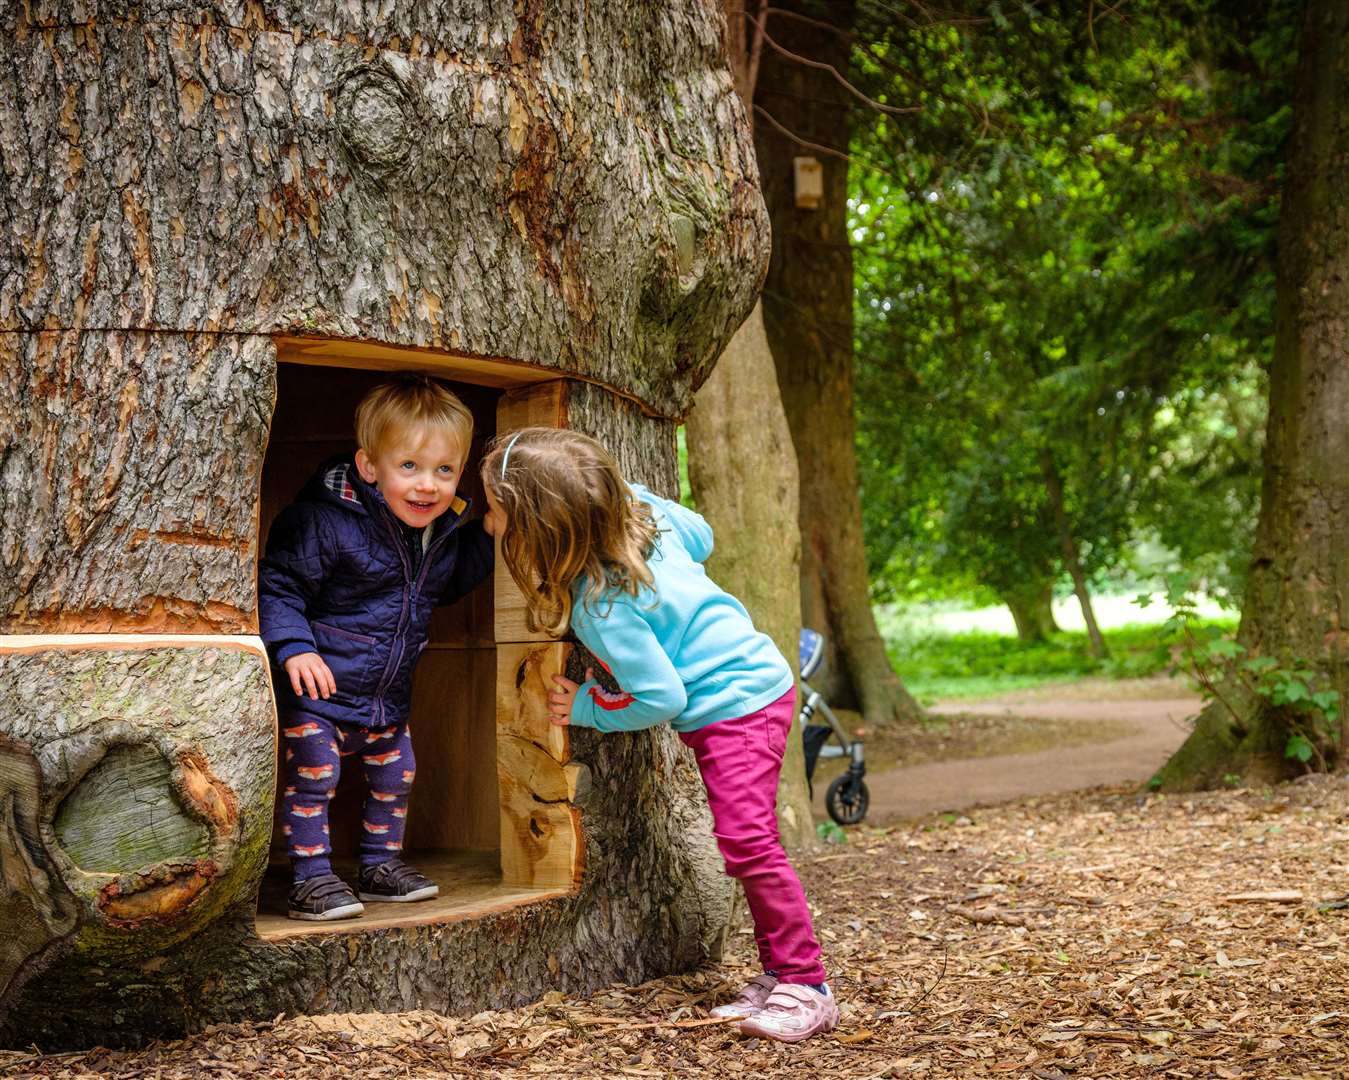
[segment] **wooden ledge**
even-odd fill
[[[411,903],[366,903],[363,917],[327,922],[292,920],[286,914],[286,896],[290,881],[287,867],[270,867],[261,887],[259,910],[254,924],[259,938],[271,942],[323,934],[361,934],[381,930],[446,924],[481,918],[526,905],[564,898],[577,890],[503,885],[495,852],[406,854],[408,863],[440,885],[440,895],[430,900]],[[354,889],[357,871],[354,862],[338,860],[334,868]]]
[[[274,339],[278,362],[385,371],[414,370],[439,377],[495,388],[504,389],[564,379],[567,372],[507,358],[491,358],[422,346],[396,345],[357,339],[276,335]]]

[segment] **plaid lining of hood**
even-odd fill
[[[350,480],[349,471],[350,467],[348,463],[343,462],[335,465],[325,472],[323,479],[324,486],[336,496],[344,501],[360,506],[360,501]]]

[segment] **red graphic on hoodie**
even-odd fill
[[[636,700],[632,695],[625,692],[621,692],[617,694],[612,694],[597,685],[591,688],[589,692],[591,698],[599,707],[607,711],[614,711],[626,708]]]
[[[616,711],[626,708],[636,700],[634,696],[620,689],[617,693],[612,693],[596,685],[589,690],[590,697],[598,706],[606,711]],[[595,657],[596,662],[613,678],[613,672],[609,665],[599,658]]]

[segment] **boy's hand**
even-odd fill
[[[560,674],[554,674],[552,678],[556,688],[549,695],[549,719],[555,726],[569,726],[574,698],[579,689],[579,685]],[[587,669],[585,675],[586,682],[593,679],[593,669]]]
[[[334,677],[328,666],[316,652],[296,654],[285,661],[283,667],[290,679],[293,690],[298,697],[305,697],[306,691],[311,699],[316,700],[320,697],[327,699],[336,689]]]

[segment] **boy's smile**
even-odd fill
[[[449,433],[436,430],[417,429],[398,433],[375,455],[368,454],[364,448],[357,451],[356,464],[362,479],[377,486],[393,513],[401,522],[415,528],[425,527],[448,510],[456,492],[463,464],[464,451]]]

